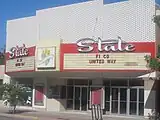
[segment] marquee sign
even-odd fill
[[[31,47],[27,48],[25,44],[24,44],[21,46],[12,47],[8,53],[6,53],[6,72],[10,72],[25,71],[33,71],[35,66],[35,47]]]
[[[129,44],[121,40],[121,37],[118,37],[118,39],[100,40],[102,39],[99,37],[98,36],[98,40],[95,40],[91,38],[84,38],[77,41],[77,48],[78,46],[77,50],[80,52],[91,52],[94,48],[95,50],[95,46],[92,46],[96,44],[97,46],[98,51],[101,52],[105,51],[108,52],[123,52],[128,51],[126,52],[131,52],[135,50],[135,46],[133,44]]]
[[[65,54],[64,57],[64,69],[79,69],[84,70],[86,69],[93,70],[91,69],[96,70],[100,69],[103,70],[117,70],[117,69],[121,70],[126,69],[131,70],[135,69],[139,70],[143,70],[147,69],[146,67],[146,63],[144,59],[145,54],[150,55],[150,53],[106,53],[108,54],[102,53],[94,53],[88,54],[82,53],[84,54]]]
[[[10,50],[9,54],[9,58],[12,58],[10,59],[15,58],[26,56],[28,56],[28,47],[27,49],[24,43],[23,46],[19,47],[18,44],[16,47],[12,47]]]
[[[94,71],[105,70],[109,71],[110,70],[147,70],[146,64],[147,64],[144,58],[145,55],[151,55],[153,58],[155,55],[155,43],[153,42],[131,42],[127,43],[123,41],[119,38],[116,40],[106,40],[102,41],[99,37],[97,42],[96,40],[85,38],[80,40],[76,43],[68,44],[61,44],[61,63],[60,61],[61,67],[61,71],[76,71],[74,70],[81,71],[90,70]]]

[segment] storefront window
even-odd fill
[[[59,99],[66,99],[66,86],[50,86],[48,92],[48,98],[49,98],[52,99],[50,98]]]
[[[66,99],[66,86],[61,86],[60,97],[62,99]]]
[[[15,78],[15,80],[14,78],[12,82],[15,84],[18,84],[24,86],[24,87],[26,90],[26,94],[24,96],[24,102],[19,103],[20,106],[32,106],[32,101],[33,97],[32,99],[33,93],[33,79],[31,78]]]
[[[24,86],[25,90],[26,90],[26,94],[23,95],[24,101],[19,103],[18,104],[18,105],[23,106],[32,106],[32,98],[33,90],[33,86],[31,85],[24,84],[26,85],[22,84],[19,84],[23,86]]]
[[[22,105],[28,106],[32,106],[32,99],[33,87],[32,86],[28,86],[26,87],[27,91],[26,89],[25,99],[25,103]]]

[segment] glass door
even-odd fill
[[[86,87],[81,87],[81,110],[83,111],[87,111],[88,103],[88,98],[87,100],[88,94],[88,88]]]
[[[140,88],[139,91],[139,115],[142,116],[144,115],[144,89]]]
[[[87,111],[88,105],[88,97],[87,99],[88,95],[88,87],[77,86],[75,87],[74,88],[74,110]]]
[[[129,114],[132,115],[136,115],[143,116],[144,114],[144,88],[130,88],[130,94],[129,109]]]
[[[131,88],[130,91],[130,115],[137,115],[137,88]]]
[[[112,102],[111,100],[112,104],[111,107],[112,105],[111,112],[111,113],[115,113],[118,114],[118,98],[119,94],[118,96],[119,90],[118,88],[112,88]]]
[[[120,95],[120,114],[127,114],[127,88],[121,88],[119,89]]]
[[[112,99],[111,104],[111,113],[120,114],[127,114],[127,88],[122,88],[116,87],[118,88],[112,88],[112,97],[111,101]]]
[[[111,105],[110,109],[111,108],[110,112],[113,114],[117,114],[130,115],[143,116],[144,114],[144,88],[142,87],[134,87],[130,88],[122,87],[112,87],[111,90],[111,100],[110,105]],[[109,94],[108,97],[106,96],[106,100],[109,100]],[[108,94],[104,94],[106,95]]]
[[[80,103],[81,105],[81,91],[80,87],[75,87],[74,94],[74,110],[80,110],[80,105],[81,107]]]

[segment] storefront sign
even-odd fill
[[[64,69],[68,70],[70,69],[72,70],[77,69],[81,70],[82,68],[83,70],[88,69],[99,70],[97,69],[108,70],[125,70],[123,69],[136,70],[134,69],[142,70],[146,69],[147,71],[146,63],[144,59],[144,56],[147,54],[151,55],[149,54],[151,53],[92,53],[88,54],[84,53],[71,54],[68,53],[64,54]]]
[[[28,54],[28,47],[27,49],[24,43],[23,46],[19,47],[20,46],[13,47],[10,49],[9,56],[10,59],[15,58],[26,56],[28,56],[29,52]]]
[[[104,52],[102,51],[111,52],[131,52],[135,50],[135,46],[133,44],[129,44],[123,41],[122,41],[120,37],[117,38],[119,39],[115,39],[103,40],[102,42],[101,38],[98,38],[98,40],[96,40],[89,38],[80,39],[77,43],[78,48],[76,49],[80,52],[86,53],[87,52],[91,52],[92,50],[97,48],[99,52]],[[93,46],[95,45],[99,47],[97,47]]]
[[[26,48],[25,44],[24,43],[22,47],[17,46],[12,48],[11,49],[7,54],[6,52],[7,57],[6,58],[6,72],[26,71],[30,71],[34,70],[35,64],[35,47]]]
[[[37,51],[37,62],[36,60],[37,64],[37,68],[55,68],[55,47],[44,47],[42,48],[38,48]]]
[[[6,62],[6,72],[23,71],[27,71],[34,70],[34,63],[35,57],[33,56],[29,56],[31,57],[20,58],[8,60]]]
[[[82,47],[78,47],[77,49],[77,43],[73,43],[61,44],[61,51],[60,70],[63,71],[86,71],[84,70],[98,71],[105,70],[103,71],[117,70],[121,71],[122,70],[131,70],[129,71],[136,70],[148,70],[148,67],[147,69],[146,64],[147,64],[144,58],[145,55],[150,55],[153,57],[155,57],[155,43],[153,42],[134,42],[124,43],[122,40],[121,42],[119,37],[119,41],[115,46],[109,45],[102,45],[103,48],[107,46],[110,46],[107,48],[110,48],[110,51],[106,51],[104,50],[101,52],[100,50],[102,49],[98,49],[98,45],[92,44],[87,44],[83,43],[83,45],[88,45],[90,46],[88,47],[93,49],[91,52],[88,48],[82,49]],[[88,51],[86,54],[86,51],[80,52],[82,50],[86,50]],[[133,47],[128,47],[131,46]],[[116,50],[118,51],[113,51]]]

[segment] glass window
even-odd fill
[[[73,100],[67,100],[67,110],[73,110]]]
[[[74,80],[70,79],[71,80],[67,80],[67,85],[74,85]]]
[[[110,111],[110,102],[105,102],[105,109],[106,111]]]
[[[92,85],[92,80],[89,80],[89,85]]]
[[[120,102],[120,114],[126,114],[127,110],[127,106],[126,102]]]
[[[137,102],[130,102],[130,115],[136,115],[137,113],[136,114],[137,110]]]
[[[110,87],[105,87],[105,101],[110,101]]]
[[[130,89],[130,101],[137,101],[137,89]]]
[[[88,85],[88,80],[75,80],[74,83],[75,81],[75,85]]]
[[[73,99],[73,86],[67,86],[67,99]]]
[[[134,80],[129,80],[129,86],[144,86],[144,80],[136,79]]]
[[[118,100],[118,88],[112,88],[112,100]]]
[[[139,100],[140,102],[144,102],[144,89],[139,89]]]
[[[60,86],[50,86],[49,89],[49,96],[47,97],[52,98],[58,98],[56,99],[60,98]]]
[[[127,88],[120,88],[120,100],[123,101],[127,101]]]
[[[120,80],[111,80],[111,85],[114,86],[128,86],[128,80],[122,80],[118,79]]]
[[[61,86],[60,97],[62,99],[66,99],[66,86]]]
[[[118,113],[118,101],[112,101],[112,110],[111,108],[112,113]]]
[[[144,115],[144,103],[139,103],[139,115],[142,116]]]
[[[61,99],[65,99],[66,97],[66,86],[50,86],[48,92],[48,98],[52,99],[51,98]]]
[[[110,86],[110,80],[104,80],[103,83],[104,86]]]

